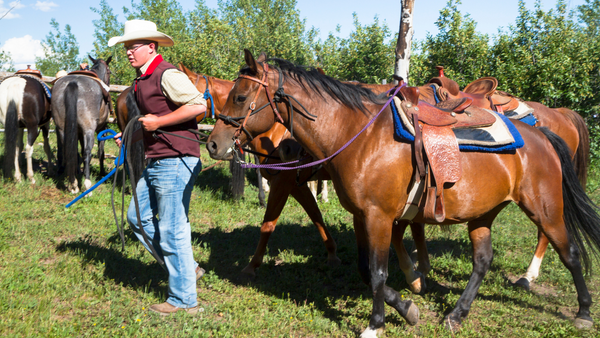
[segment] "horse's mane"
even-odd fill
[[[369,89],[355,85],[342,82],[321,73],[314,67],[296,65],[289,61],[278,58],[271,58],[266,61],[272,61],[278,64],[276,68],[280,71],[282,75],[286,75],[298,83],[307,92],[310,90],[316,93],[324,99],[326,99],[325,94],[340,103],[350,108],[359,110],[365,113],[369,113],[363,102],[364,100],[377,104],[384,104],[386,100],[384,96],[375,94]],[[247,66],[240,70],[240,74],[252,75],[251,69]]]

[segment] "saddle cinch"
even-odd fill
[[[453,128],[476,128],[490,126],[496,121],[496,117],[489,112],[473,105],[473,99],[469,97],[450,99],[440,102],[434,106],[424,101],[419,101],[419,88],[406,86],[401,88],[399,93],[402,97],[401,107],[409,118],[415,130],[413,148],[416,164],[414,180],[416,185],[425,180],[425,204],[423,212],[425,218],[434,219],[438,222],[442,222],[445,218],[445,211],[443,195],[444,184],[458,182],[462,175],[459,147]]]

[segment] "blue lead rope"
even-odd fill
[[[75,203],[80,199],[95,189],[101,184],[103,183],[117,171],[118,167],[124,163],[125,154],[125,150],[121,151],[120,157],[114,160],[115,168],[111,172],[104,177],[93,186],[81,194],[72,201],[65,206],[68,208]],[[110,129],[107,129],[100,132],[97,137],[98,141],[105,141],[111,139],[113,139],[116,132]],[[111,134],[107,136],[104,134]]]
[[[203,76],[206,82],[206,89],[204,93],[204,99],[206,100],[210,99],[211,101],[211,118],[215,119],[214,104],[214,100],[209,90],[208,80],[206,76]]]

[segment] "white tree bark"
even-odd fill
[[[395,53],[396,53],[395,62],[395,75],[403,78],[406,83],[410,82],[408,78],[409,71],[411,51],[413,32],[413,16],[414,0],[401,0],[402,4],[401,8],[401,17],[398,38]]]

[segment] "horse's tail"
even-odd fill
[[[131,177],[132,180],[138,181],[141,176],[145,166],[145,160],[143,142],[138,142],[131,145],[128,151],[130,152],[130,158],[133,163],[128,164],[131,168],[134,177]],[[135,93],[133,89],[129,91],[126,97],[126,105],[128,114],[127,119],[127,123],[132,120],[136,119],[141,113],[135,99]],[[141,127],[141,123],[136,121],[133,130],[136,130]]]
[[[579,136],[579,144],[575,153],[575,156],[573,160],[575,169],[580,182],[584,188],[586,187],[588,170],[590,153],[590,145],[589,132],[585,121],[581,115],[574,111],[566,108],[557,108],[557,110],[570,119],[576,128]]]
[[[5,179],[9,179],[12,175],[15,168],[16,150],[18,131],[18,115],[17,104],[14,99],[11,98],[8,104],[4,122],[5,132],[4,161],[3,171]]]
[[[78,93],[78,86],[76,82],[69,82],[64,93],[65,118],[64,137],[64,154],[63,159],[66,170],[67,177],[69,178],[69,183],[72,183],[76,177],[79,166],[77,149],[78,135],[77,109]]]
[[[598,213],[599,208],[587,195],[584,189],[579,182],[571,158],[571,153],[564,140],[546,128],[539,128],[546,136],[550,141],[559,157],[561,163],[562,173],[563,198],[564,210],[564,220],[570,237],[574,242],[580,253],[587,273],[591,272],[591,266],[592,258],[600,259],[600,217]]]

